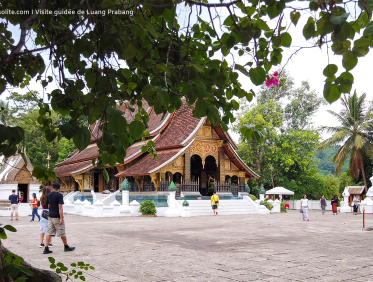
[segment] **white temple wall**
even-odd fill
[[[18,188],[18,184],[0,184],[0,200],[8,200],[10,195],[12,194],[12,190],[17,190]]]

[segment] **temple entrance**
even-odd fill
[[[182,180],[182,174],[180,172],[176,172],[175,175],[174,173],[172,178],[174,183],[177,184],[181,184]]]
[[[207,156],[205,160],[205,169],[207,184],[206,182],[207,189],[206,193],[209,197],[210,196],[213,194],[214,188],[214,181],[215,183],[218,178],[217,171],[217,166],[215,158],[212,156]]]
[[[202,161],[201,157],[197,155],[193,155],[191,158],[191,164],[190,162],[191,172],[191,180],[194,181],[199,181],[200,184],[201,180],[201,176],[203,168]]]
[[[21,197],[23,193],[23,200],[19,202],[23,203],[27,203],[29,199],[28,200],[29,196],[28,189],[28,184],[18,184],[18,191],[22,192],[21,193]]]
[[[94,173],[94,192],[99,192],[99,173]]]

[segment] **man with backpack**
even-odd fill
[[[18,195],[15,194],[16,191],[14,190],[12,190],[12,195],[9,196],[9,200],[11,201],[11,221],[13,221],[13,212],[15,212],[15,216],[17,221],[18,221],[18,197],[19,199]]]
[[[46,237],[45,248],[42,254],[48,254],[53,252],[49,250],[49,244],[51,240],[51,236],[54,236],[55,234],[62,239],[64,246],[64,252],[74,251],[75,247],[68,247],[67,240],[65,232],[65,222],[63,216],[63,205],[64,203],[62,194],[59,191],[61,185],[57,182],[53,184],[53,191],[48,194],[46,204],[49,205],[48,226]]]

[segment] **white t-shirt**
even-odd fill
[[[308,199],[301,199],[302,207],[308,206]]]

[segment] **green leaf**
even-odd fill
[[[369,22],[364,31],[364,33],[366,33],[371,36],[373,37],[373,22]]]
[[[313,18],[311,16],[308,20],[307,24],[304,26],[303,31],[303,35],[307,40],[314,36],[315,30],[315,23]]]
[[[341,73],[340,77],[341,77],[345,80],[347,80],[351,82],[352,83],[354,83],[354,78],[352,74],[348,72],[345,72]]]
[[[349,14],[348,13],[344,13],[341,15],[332,15],[330,18],[330,22],[334,24],[339,25],[343,24],[345,21],[346,23],[346,21],[349,16]]]
[[[72,125],[68,123],[66,124],[64,124],[61,126],[59,128],[62,134],[65,138],[69,139],[73,138],[73,137],[77,132],[79,128],[77,125]]]
[[[236,44],[236,40],[234,36],[232,35],[230,35],[226,41],[226,44],[225,44],[228,49],[230,49]]]
[[[251,68],[249,72],[249,76],[252,82],[256,85],[260,85],[264,83],[266,77],[266,73],[264,69],[261,67],[259,66],[255,68]]]
[[[134,121],[129,124],[129,130],[132,137],[136,140],[140,139],[143,132],[144,132],[145,128],[144,124],[140,121]]]
[[[365,49],[369,47],[372,40],[370,38],[366,37],[363,37],[355,41],[354,42],[354,48],[360,48]]]
[[[338,70],[338,67],[334,64],[329,64],[324,70],[323,72],[324,76],[329,77],[333,77]]]
[[[53,264],[55,263],[55,259],[52,257],[48,257],[49,262]]]
[[[12,232],[16,232],[17,231],[13,226],[9,225],[6,225],[2,227],[7,230]]]
[[[21,268],[21,271],[27,275],[30,276],[34,275],[33,274],[33,272],[28,268]]]
[[[85,277],[83,276],[78,277],[83,281],[85,281]]]
[[[123,58],[127,60],[129,60],[133,58],[137,53],[137,48],[130,43],[129,43],[127,47],[122,54]]]
[[[130,89],[132,90],[136,88],[137,84],[133,82],[132,82],[128,83],[129,90]]]
[[[73,141],[76,147],[81,151],[87,147],[90,141],[91,135],[89,130],[85,127],[80,127],[77,132],[73,137]]]
[[[109,181],[109,177],[108,173],[106,169],[103,169],[103,176],[107,184]]]
[[[242,65],[236,64],[235,64],[235,69],[240,71],[242,73],[249,77],[249,72],[247,72],[247,70]]]
[[[4,239],[3,240],[7,239],[7,236],[4,229],[0,227],[0,239]]]
[[[26,281],[26,277],[22,276],[20,277],[19,277],[14,281],[17,282],[25,282]]]
[[[352,51],[346,51],[343,55],[343,57],[342,64],[344,68],[348,71],[352,69],[356,66],[358,62],[358,58],[354,55]]]
[[[86,75],[85,78],[88,87],[93,87],[95,86],[96,78],[97,77],[95,73],[90,73]]]
[[[343,42],[348,38],[351,32],[351,29],[353,32],[353,30],[349,23],[345,22],[341,25],[339,25],[335,26],[334,36],[340,41]]]
[[[341,93],[339,90],[337,85],[335,84],[331,84],[330,82],[326,82],[324,86],[324,90],[323,94],[325,99],[331,104],[340,98]]]
[[[232,100],[231,102],[234,110],[238,110],[239,108],[239,104],[236,100]]]
[[[286,33],[281,34],[281,39],[280,46],[289,47],[291,46],[292,39],[290,34],[286,32]]]
[[[200,118],[206,116],[206,112],[207,108],[206,107],[202,101],[198,100],[196,103],[196,105],[194,109],[194,112],[198,118]]]
[[[300,12],[298,12],[294,10],[294,11],[291,12],[290,15],[291,20],[294,25],[295,26],[296,26],[301,15]]]
[[[256,22],[258,26],[261,30],[268,31],[270,31],[270,29],[266,22],[260,19],[258,20],[256,21],[258,22]]]
[[[275,2],[269,6],[267,8],[267,13],[271,20],[272,19],[276,17],[281,14],[281,13],[285,7],[285,3],[281,1],[277,2]]]

